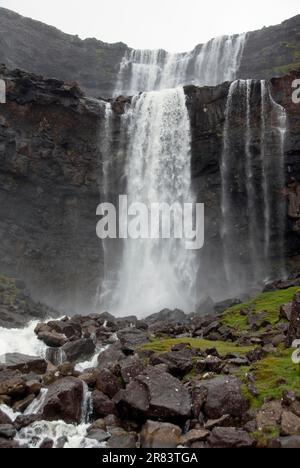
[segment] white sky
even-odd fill
[[[53,0],[49,1],[33,0],[0,0],[0,6],[13,10],[19,13],[55,26],[67,33],[78,34],[81,38],[94,37],[103,41],[112,43],[122,41],[135,48],[163,48],[175,52],[185,51],[193,49],[196,44],[205,42],[213,37],[225,34],[233,34],[256,29],[278,23],[300,13],[300,7],[299,0],[251,0],[247,2],[242,0],[83,0]]]

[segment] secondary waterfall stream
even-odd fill
[[[231,36],[222,36],[214,39],[203,45],[197,46],[192,52],[176,54],[160,50],[133,50],[127,51],[121,63],[117,83],[115,89],[114,95],[135,95],[141,92],[166,89],[191,84],[202,86],[207,85],[211,86],[219,84],[226,81],[234,80],[239,69],[246,41],[246,34]]]
[[[230,291],[237,293],[253,283],[284,275],[284,200],[281,193],[284,183],[284,149],[287,120],[285,110],[273,100],[270,84],[264,81],[238,80],[231,84],[228,96],[225,117],[223,150],[221,167],[222,185],[222,227],[223,257],[225,270]],[[253,104],[253,91],[255,87],[260,87],[260,113],[255,115],[253,109],[258,109]],[[236,231],[237,219],[245,218],[245,227],[240,231]],[[247,263],[242,256],[242,251],[247,251]],[[239,135],[239,145],[235,144]],[[274,272],[274,263],[271,259],[276,259]]]

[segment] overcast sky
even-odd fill
[[[177,52],[191,50],[197,44],[223,34],[233,34],[256,29],[278,23],[300,13],[300,5],[299,0],[251,0],[247,2],[242,0],[83,0],[53,0],[49,1],[33,0],[0,0],[0,5],[30,17],[55,26],[67,33],[78,34],[81,38],[94,37],[106,42],[117,42],[122,41],[135,48],[164,48],[170,51]]]

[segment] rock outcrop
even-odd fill
[[[99,97],[111,97],[116,83],[121,61],[126,52],[132,50],[124,43],[110,44],[94,39],[81,40],[78,36],[71,36],[60,31],[55,28],[19,15],[11,11],[0,8],[0,62],[4,63],[11,68],[19,68],[56,79],[77,81],[80,85],[90,96]],[[238,74],[239,78],[267,79],[277,76],[281,76],[296,68],[300,63],[300,44],[298,32],[300,27],[300,17],[299,15],[276,26],[267,27],[260,30],[248,33],[243,59]],[[186,84],[190,84],[187,77]],[[200,45],[195,47],[196,51]]]

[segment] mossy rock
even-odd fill
[[[300,397],[300,377],[299,366],[293,363],[291,358],[294,350],[291,349],[287,350],[278,350],[276,355],[269,356],[249,367],[242,367],[235,373],[243,382],[243,393],[249,400],[252,408],[259,408],[263,405],[265,401],[276,400],[281,400],[284,391],[290,391],[295,392],[298,397]],[[247,386],[247,376],[250,372],[255,380],[254,386],[258,394],[258,397],[253,397],[250,393]]]
[[[253,299],[249,301],[230,308],[224,312],[222,320],[223,324],[238,331],[246,331],[250,328],[247,323],[247,316],[240,313],[241,310],[249,310],[249,313],[254,312],[252,313],[264,312],[264,318],[273,325],[279,322],[279,315],[280,307],[285,304],[292,301],[295,294],[299,291],[299,287],[293,287],[288,289],[268,292],[260,294]]]
[[[17,297],[21,290],[16,287],[16,285],[15,280],[11,279],[4,275],[0,275],[0,303],[6,306],[10,306],[14,305],[15,302]]]

